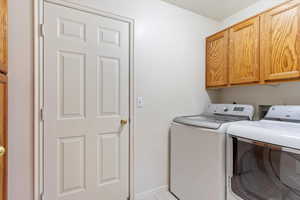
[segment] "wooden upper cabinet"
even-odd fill
[[[0,0],[0,72],[7,73],[7,0]]]
[[[296,79],[300,78],[300,0],[295,0],[275,8],[267,12],[262,15],[261,38],[261,65],[264,70],[264,81],[275,81]]]
[[[207,87],[211,87],[224,86],[228,84],[228,34],[228,30],[221,32],[214,35],[206,39],[206,85]]]
[[[230,28],[230,32],[229,36],[230,40],[229,47],[229,84],[236,84],[251,83],[260,81],[259,44],[259,31],[260,21],[259,17],[253,18],[238,24]]]

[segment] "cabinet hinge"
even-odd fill
[[[43,121],[44,121],[44,109],[42,107],[40,110],[40,120]]]
[[[40,33],[40,36],[43,37],[45,36],[45,28],[44,24],[40,24],[40,31],[39,29]]]

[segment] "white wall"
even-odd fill
[[[221,27],[222,29],[232,25],[248,18],[256,15],[264,11],[282,3],[288,0],[261,0],[256,3],[246,8],[223,20],[222,23]]]
[[[157,0],[103,0],[99,1],[93,0],[71,0],[75,2],[96,7],[102,10],[135,19],[135,61],[136,95],[144,97],[145,105],[143,109],[137,109],[136,118],[135,146],[136,192],[141,193],[159,187],[167,185],[168,177],[168,127],[172,118],[177,115],[199,113],[210,100],[204,85],[204,37],[217,30],[219,23]],[[9,85],[9,143],[10,147],[9,158],[9,200],[33,200],[33,195],[33,59],[33,47],[33,17],[32,0],[9,0],[9,7]]]
[[[293,104],[300,105],[300,92],[299,94],[300,82],[291,82],[289,83],[285,83],[279,84],[275,86],[242,86],[230,88],[226,88],[219,91],[219,102],[232,103],[232,102],[252,104],[258,108],[258,105],[286,104]],[[223,21],[222,28],[227,27],[234,24],[247,18],[255,15],[265,10],[285,1],[283,0],[263,0],[250,7],[245,9],[234,15],[228,18]]]
[[[243,104],[251,104],[255,106],[257,110],[259,105],[300,105],[300,92],[299,94],[300,82],[291,82],[289,83],[284,83],[272,86],[271,85],[267,86],[242,86],[234,88],[228,88],[220,90],[220,97],[219,101],[226,103],[230,103],[235,102]],[[258,112],[256,112],[257,117]]]

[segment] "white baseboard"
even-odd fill
[[[162,186],[145,192],[139,193],[135,195],[135,200],[173,200],[173,199],[172,195],[168,192],[168,186],[166,185],[167,186]]]

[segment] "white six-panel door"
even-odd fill
[[[45,200],[124,200],[128,197],[129,183],[129,124],[121,125],[120,120],[128,120],[129,116],[129,24],[124,22],[48,3],[45,3],[44,70],[44,102],[45,106],[44,123],[44,133],[45,137],[44,148],[44,161],[45,165],[44,190]]]

